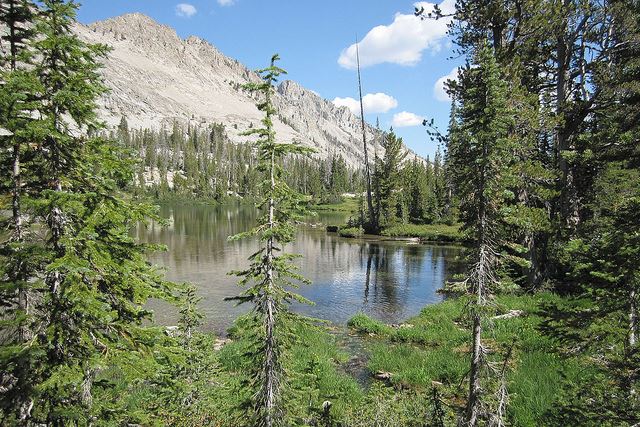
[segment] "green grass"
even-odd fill
[[[357,212],[359,207],[359,202],[358,198],[349,198],[345,197],[341,202],[337,203],[324,203],[311,205],[311,210],[320,211],[328,211],[345,212],[350,213]]]
[[[383,229],[381,235],[389,237],[414,237],[426,241],[449,242],[463,242],[463,236],[459,229],[459,225],[431,224],[400,224]]]
[[[463,409],[466,392],[466,377],[469,367],[470,337],[465,298],[455,298],[424,308],[418,316],[408,320],[402,327],[392,328],[362,314],[355,315],[348,323],[351,328],[360,333],[375,333],[375,337],[369,338],[371,351],[368,368],[373,373],[379,371],[391,373],[391,383],[397,388],[419,392],[431,389],[434,381],[442,383],[441,393],[449,408]],[[496,315],[512,310],[523,310],[525,314],[520,317],[492,320],[492,325],[486,327],[483,340],[491,350],[489,359],[500,364],[509,347],[514,346],[509,366],[508,380],[510,396],[509,415],[512,425],[523,426],[545,425],[545,416],[557,405],[562,383],[578,378],[581,364],[580,360],[558,356],[554,351],[554,343],[540,331],[542,317],[537,313],[540,305],[561,298],[549,293],[542,293],[532,296],[498,296],[494,309]]]
[[[386,335],[390,334],[392,332],[392,328],[379,321],[376,320],[369,317],[363,313],[359,313],[354,316],[348,321],[348,326],[352,329],[360,333]]]
[[[291,418],[287,421],[292,425],[307,425],[304,420],[317,417],[321,410],[323,401],[332,401],[331,413],[333,418],[340,419],[354,406],[358,406],[364,398],[364,392],[355,380],[341,370],[340,365],[348,361],[348,355],[338,348],[335,337],[327,332],[322,326],[294,325],[292,331],[295,341],[282,362],[289,378],[286,395]],[[243,333],[240,319],[230,331],[234,340],[219,351],[219,360],[224,374],[235,379],[239,383],[245,379],[250,362],[245,355],[248,349],[248,344],[242,337]]]
[[[347,228],[341,228],[338,230],[338,234],[342,237],[346,237],[351,238],[361,237],[364,233],[363,229],[359,227],[349,227]]]

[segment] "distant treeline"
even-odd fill
[[[229,139],[224,124],[217,123],[206,125],[183,124],[176,121],[169,127],[154,129],[131,129],[123,116],[118,127],[110,136],[132,151],[138,160],[132,191],[159,199],[176,197],[215,200],[221,202],[229,198],[242,198],[253,199],[261,196],[258,184],[260,176],[254,143],[249,142],[236,144]],[[401,142],[392,133],[381,133],[386,151],[382,157],[374,156],[373,163],[374,169],[373,178],[376,188],[376,203],[381,206],[384,223],[429,223],[451,218],[451,202],[445,181],[443,160],[439,151],[433,160],[417,158],[407,159]],[[365,189],[363,169],[349,167],[341,154],[330,154],[327,158],[292,155],[284,159],[287,183],[298,192],[311,197],[311,201],[317,203],[332,203],[340,201],[344,193],[361,194]]]

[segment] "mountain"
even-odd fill
[[[242,88],[243,83],[259,81],[258,75],[237,61],[226,56],[205,40],[192,36],[184,40],[170,27],[162,25],[145,15],[136,13],[121,16],[87,25],[78,24],[74,30],[86,42],[107,44],[113,48],[104,64],[103,75],[110,92],[102,98],[100,105],[101,118],[113,127],[125,116],[131,128],[158,128],[175,120],[202,124],[223,123],[232,142],[248,141],[242,132],[259,124],[263,114],[255,107],[256,98]],[[274,102],[278,111],[275,127],[279,141],[296,141],[316,149],[319,156],[324,157],[334,153],[341,154],[351,167],[361,167],[364,159],[360,118],[344,107],[338,107],[293,81],[284,81],[278,85]],[[366,125],[372,158],[376,149],[380,156],[384,152],[374,127]]]

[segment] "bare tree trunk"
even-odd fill
[[[20,145],[16,136],[14,134],[14,141],[12,149],[12,217],[13,227],[11,238],[12,242],[23,242],[24,238],[23,230],[21,204],[21,168]],[[23,264],[20,258],[14,265],[13,278],[18,282],[22,282],[18,289],[18,309],[22,312],[28,315],[30,307],[30,301],[28,291],[24,286],[26,279],[23,269]],[[10,41],[10,70],[14,73],[17,69],[18,46],[15,41],[16,39],[16,25],[9,25]],[[22,343],[29,341],[32,335],[28,326],[23,323],[19,326],[18,335],[18,340]],[[15,1],[9,1],[9,15],[15,16]]]
[[[556,49],[557,63],[556,74],[556,116],[561,120],[555,130],[555,151],[560,174],[560,202],[559,211],[561,220],[564,225],[572,229],[576,227],[579,221],[579,216],[574,172],[564,155],[571,147],[570,135],[568,131],[570,127],[566,120],[570,119],[567,115],[567,98],[570,94],[570,87],[572,80],[569,72],[573,55],[573,47],[570,35],[568,33],[568,17],[565,16],[565,20],[558,33],[556,39],[557,44]],[[571,0],[564,0],[563,10],[566,14]]]
[[[87,408],[91,408],[93,401],[92,390],[92,386],[95,374],[95,370],[90,368],[86,368],[84,372],[84,378],[81,387],[81,401],[83,405]]]
[[[477,243],[477,259],[470,276],[472,288],[475,299],[475,305],[472,309],[472,319],[473,323],[472,330],[472,353],[469,384],[469,393],[466,411],[466,418],[467,426],[474,427],[478,425],[481,406],[481,391],[480,376],[484,355],[484,350],[482,344],[482,320],[481,309],[485,306],[488,287],[493,278],[493,251],[490,244],[490,230],[488,210],[488,203],[485,193],[487,181],[487,169],[481,168],[479,179],[477,209],[477,229],[476,233]],[[485,142],[483,149],[482,158],[486,159],[488,155],[488,148]]]
[[[277,369],[278,363],[276,350],[275,333],[275,326],[276,306],[272,295],[274,287],[274,242],[273,237],[269,237],[266,243],[266,263],[267,267],[266,276],[265,325],[265,353],[263,369],[263,391],[265,416],[263,422],[264,427],[273,427],[274,415],[278,390],[278,373]],[[270,162],[270,173],[271,195],[269,201],[269,215],[268,220],[269,228],[274,228],[275,224],[275,201],[273,195],[275,188],[275,177],[274,173],[275,165],[275,155],[272,150]]]
[[[12,178],[13,182],[12,201],[12,218],[13,220],[12,241],[20,243],[24,242],[24,236],[22,222],[21,200],[20,143],[14,143],[13,148],[13,169]],[[30,314],[30,299],[29,290],[25,288],[27,279],[25,273],[22,259],[18,256],[14,265],[13,275],[15,280],[20,283],[18,290],[18,309],[27,316]],[[33,335],[28,325],[23,322],[19,325],[18,336],[18,340],[22,343],[29,341]]]
[[[482,329],[481,318],[478,313],[474,313],[473,318],[473,329],[472,327],[473,343],[471,365],[469,385],[469,394],[467,403],[466,416],[467,426],[474,427],[478,425],[481,386],[480,388],[480,371],[482,360],[482,350],[481,337]]]
[[[632,283],[632,288],[630,292],[629,298],[630,302],[629,317],[629,346],[631,349],[635,348],[638,343],[638,336],[640,332],[639,318],[638,311],[638,294]]]
[[[357,69],[358,77],[359,94],[361,115],[361,121],[363,140],[365,167],[367,194],[367,204],[369,212],[369,217],[374,228],[378,229],[378,223],[377,214],[374,210],[371,187],[371,177],[368,156],[368,152],[366,136],[362,91],[360,68],[359,53],[358,42],[356,42]]]

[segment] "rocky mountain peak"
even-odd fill
[[[101,33],[103,36],[117,40],[127,40],[146,45],[159,42],[163,44],[169,44],[176,43],[181,40],[174,29],[168,26],[159,23],[148,16],[140,13],[130,13],[102,21],[98,21],[89,25],[88,28],[92,31]]]
[[[106,84],[112,89],[101,101],[101,117],[114,127],[124,115],[132,127],[158,128],[176,121],[194,122],[202,124],[221,123],[225,125],[230,139],[235,142],[243,142],[248,139],[241,133],[258,124],[263,115],[255,106],[255,98],[242,89],[242,84],[259,79],[258,75],[237,61],[224,55],[209,42],[196,36],[191,36],[183,41],[171,27],[163,25],[140,13],[134,13],[76,27],[76,31],[85,41],[110,45],[112,49],[102,71]],[[274,102],[279,115],[274,124],[279,139],[285,142],[296,141],[316,149],[317,156],[342,155],[350,166],[359,167],[364,163],[360,119],[344,107],[340,108],[294,81],[286,80],[278,86]],[[379,155],[384,150],[374,137],[376,130],[367,125],[368,141],[376,141],[370,151],[378,150]]]

